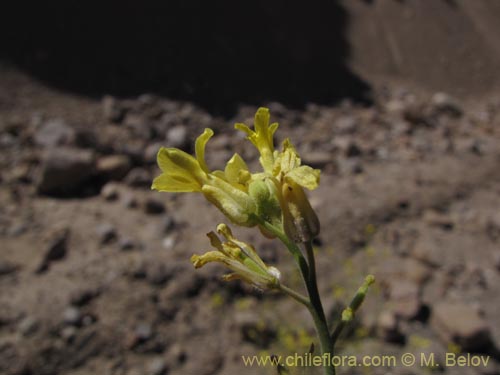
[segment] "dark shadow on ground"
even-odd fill
[[[81,94],[97,96],[109,93],[120,97],[149,92],[193,101],[214,112],[231,112],[239,102],[258,103],[274,100],[298,108],[307,102],[332,103],[347,97],[360,102],[369,102],[369,86],[346,67],[349,50],[344,34],[348,21],[346,12],[337,1],[313,0],[308,2],[259,0],[254,2],[185,0],[153,1],[110,0],[99,2],[32,2],[16,1],[0,18],[4,28],[0,59],[12,63],[50,85]]]

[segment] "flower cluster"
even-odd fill
[[[245,132],[249,141],[256,147],[260,155],[259,161],[262,167],[261,171],[252,173],[240,155],[234,154],[223,170],[210,171],[205,161],[205,146],[214,133],[211,129],[207,129],[196,139],[194,156],[175,148],[161,148],[158,153],[158,164],[163,173],[154,180],[152,189],[164,192],[200,192],[226,216],[233,224],[249,227],[258,226],[266,236],[273,237],[268,227],[278,228],[296,243],[308,242],[319,233],[319,221],[303,189],[313,190],[319,185],[320,171],[301,164],[301,159],[288,138],[283,142],[281,151],[275,150],[273,137],[278,127],[277,123],[270,124],[270,114],[268,108],[259,108],[255,116],[254,131],[245,124],[236,123],[235,128]],[[217,231],[227,239],[223,244],[213,232],[209,233],[212,246],[217,249],[200,256],[192,256],[192,263],[198,268],[211,261],[222,262],[234,272],[229,278],[238,277],[260,287],[270,287],[279,282],[279,272],[274,268],[265,266],[251,246],[235,239],[227,226],[219,226]]]

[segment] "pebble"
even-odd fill
[[[101,103],[102,107],[103,114],[105,119],[111,122],[119,123],[123,120],[125,113],[125,108],[121,106],[119,102],[115,98],[111,96],[104,96]]]
[[[156,262],[151,262],[146,265],[146,278],[151,284],[156,285],[163,285],[173,276],[172,269],[166,266],[165,264]]]
[[[158,199],[150,197],[149,197],[145,200],[144,205],[144,212],[147,214],[154,215],[161,214],[165,212],[165,206],[164,202]]]
[[[66,308],[63,313],[63,322],[66,324],[71,325],[75,325],[75,326],[80,324],[82,319],[82,315],[79,308],[72,306],[67,308]]]
[[[476,308],[460,302],[451,302],[443,301],[438,303],[433,307],[431,319],[431,325],[436,332],[445,343],[454,342],[460,346],[462,350],[476,352],[480,352],[488,349],[491,344],[491,337],[490,329],[485,321],[479,314]]]
[[[116,201],[119,197],[120,192],[119,185],[115,183],[111,182],[109,182],[102,187],[100,194],[105,200],[110,201]]]
[[[138,205],[138,200],[136,196],[132,192],[128,192],[126,193],[125,193],[122,199],[123,205],[127,208],[137,208],[139,204]]]
[[[53,147],[72,144],[75,140],[76,136],[74,129],[66,124],[63,120],[59,119],[54,119],[46,122],[37,130],[34,136],[34,141],[37,145],[49,148],[49,147]]]
[[[70,234],[69,228],[64,228],[54,232],[50,237],[49,243],[45,251],[42,259],[36,271],[37,273],[41,273],[47,271],[49,267],[52,262],[61,260],[66,256],[68,249],[68,241]]]
[[[161,219],[158,225],[158,233],[161,235],[168,234],[176,227],[176,223],[172,216],[165,214]]]
[[[86,305],[96,297],[99,295],[99,290],[95,288],[85,287],[76,290],[71,293],[70,298],[70,303],[71,305],[80,307]]]
[[[119,246],[120,250],[125,251],[132,250],[138,247],[137,243],[132,239],[127,237],[123,237],[125,238],[121,238],[119,242]]]
[[[125,177],[128,172],[131,168],[131,162],[128,156],[124,155],[108,155],[110,156],[105,156],[98,159],[96,169],[98,175],[102,178],[106,180],[119,180]]]
[[[352,134],[356,132],[358,127],[357,120],[352,116],[343,116],[336,120],[334,124],[335,128],[339,134]]]
[[[310,151],[312,152],[305,153],[303,156],[303,163],[312,167],[313,168],[323,168],[327,165],[333,162],[333,157],[331,153],[323,151]]]
[[[156,358],[152,360],[151,360],[147,366],[147,374],[150,375],[162,375],[166,374],[167,369],[167,365],[165,359],[161,358]]]
[[[40,173],[37,180],[37,193],[59,196],[83,191],[82,187],[93,175],[95,168],[95,157],[93,152],[89,150],[85,150],[65,148],[56,148],[48,151],[44,156],[40,169]]]
[[[167,131],[166,138],[167,143],[169,147],[181,148],[182,149],[186,147],[188,139],[188,134],[186,126],[182,125],[178,125],[171,128]]]
[[[456,117],[462,116],[463,112],[460,104],[456,100],[446,93],[439,92],[434,94],[431,101],[434,107],[434,109],[440,113],[447,113]]]
[[[400,342],[404,339],[404,335],[400,332],[398,319],[394,312],[389,310],[382,311],[377,320],[376,330],[378,337],[387,342]]]
[[[403,279],[395,280],[390,281],[390,291],[389,296],[391,309],[397,317],[407,320],[413,319],[417,317],[422,307],[422,304],[420,296],[420,289],[417,283]]]
[[[17,264],[4,260],[0,260],[0,277],[3,276],[11,274],[15,272],[19,269],[19,266]]]
[[[60,332],[60,336],[67,342],[72,342],[75,337],[77,333],[77,329],[73,326],[65,326]]]
[[[145,187],[150,188],[152,183],[152,177],[148,170],[143,168],[137,167],[130,170],[130,171],[125,178],[125,182],[130,186],[135,187]]]
[[[28,336],[34,333],[38,328],[38,321],[32,317],[26,317],[19,323],[18,328],[19,333],[20,333],[24,336]]]
[[[96,233],[100,244],[107,244],[113,241],[117,238],[117,234],[116,229],[112,224],[108,223],[101,223],[103,224],[99,224],[96,228]]]

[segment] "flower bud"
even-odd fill
[[[311,206],[309,201],[302,187],[292,181],[284,182],[282,186],[282,197],[283,225],[286,234],[296,242],[307,242],[311,240],[319,234],[320,226],[318,218]]]

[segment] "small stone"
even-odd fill
[[[128,193],[125,193],[122,199],[123,205],[127,208],[137,208],[139,204],[138,205],[138,200],[136,196],[131,192],[126,192]]]
[[[342,159],[338,160],[338,167],[340,174],[345,175],[354,175],[358,174],[363,173],[363,167],[361,161],[357,158],[351,158],[347,159]]]
[[[314,168],[324,168],[327,164],[332,163],[333,159],[331,153],[322,151],[313,151],[311,152],[305,153],[303,156],[303,160],[304,164],[308,165]]]
[[[28,336],[34,333],[38,328],[38,321],[31,317],[26,317],[19,323],[18,328],[19,333],[20,333],[24,336]]]
[[[73,326],[65,326],[60,332],[60,336],[67,342],[72,342],[76,335],[77,331],[77,329]]]
[[[357,120],[352,116],[343,116],[336,120],[334,124],[335,128],[339,134],[352,134],[356,132],[358,126],[357,125]]]
[[[152,262],[147,264],[146,273],[146,278],[151,284],[156,285],[162,285],[166,283],[173,275],[172,273],[172,269],[168,268],[165,264],[156,262]]]
[[[436,110],[441,113],[447,113],[453,116],[458,117],[462,115],[463,111],[460,105],[456,100],[446,93],[439,92],[434,94],[432,98],[432,103],[435,109]]]
[[[163,201],[150,197],[149,197],[145,200],[144,205],[144,212],[147,214],[155,215],[164,213],[165,211],[165,206],[163,202]]]
[[[57,195],[65,195],[76,192],[81,192],[83,184],[92,177],[95,167],[95,160],[93,151],[64,148],[50,149],[44,156],[37,182],[37,189],[40,194]]]
[[[381,339],[387,342],[393,342],[398,343],[402,341],[404,337],[400,331],[399,326],[398,319],[394,312],[390,310],[385,310],[378,316],[376,328],[377,334]]]
[[[491,346],[491,341],[490,330],[486,322],[479,314],[477,310],[471,306],[457,302],[438,302],[433,309],[431,319],[431,325],[445,343],[454,342],[460,346],[463,351],[480,352],[486,350]]]
[[[119,185],[115,183],[111,182],[106,184],[102,187],[100,195],[107,201],[116,201],[119,197],[119,191],[120,193]]]
[[[135,187],[146,187],[150,188],[152,182],[152,178],[148,170],[138,167],[132,169],[125,178],[125,182],[130,186]]]
[[[169,233],[175,228],[176,224],[172,216],[168,215],[164,215],[161,220],[158,226],[158,231],[160,235],[168,234]]]
[[[162,243],[162,247],[167,250],[169,250],[173,248],[175,246],[176,242],[176,237],[175,233],[173,233],[163,238]]]
[[[80,307],[85,305],[92,301],[95,297],[99,295],[99,290],[92,288],[84,287],[86,288],[81,288],[74,291],[70,296],[70,303],[71,305]]]
[[[450,230],[453,229],[454,224],[452,219],[448,216],[444,214],[438,212],[434,210],[426,210],[423,215],[423,219],[428,225],[433,226],[439,227],[446,230]]]
[[[494,257],[493,262],[493,264],[497,271],[500,271],[500,253],[496,253],[492,256]]]
[[[19,269],[19,266],[17,264],[4,260],[0,260],[0,277],[3,276],[11,274],[15,272]]]
[[[131,163],[129,157],[125,155],[108,155],[110,156],[105,156],[98,159],[96,167],[97,173],[102,178],[106,180],[119,180],[125,177],[131,167]]]
[[[103,114],[106,120],[116,123],[120,123],[123,119],[125,114],[125,109],[114,97],[110,96],[105,96],[102,100],[102,106]]]
[[[78,325],[81,323],[82,315],[79,309],[79,308],[71,306],[65,309],[63,315],[63,321],[65,324],[72,325]]]
[[[56,119],[45,122],[40,128],[34,135],[34,140],[35,144],[45,147],[53,147],[72,144],[75,140],[76,136],[74,129],[67,125],[63,120],[59,119]]]
[[[134,349],[140,344],[145,342],[151,339],[153,335],[153,330],[150,324],[146,322],[141,322],[136,326],[134,330],[127,335],[126,340],[126,346],[130,349]]]
[[[348,146],[345,152],[345,156],[349,158],[352,157],[357,157],[361,155],[362,153],[361,149],[359,147],[356,143],[352,142],[348,145]]]
[[[166,137],[167,143],[169,147],[181,148],[181,149],[185,148],[186,145],[188,140],[187,136],[188,134],[186,126],[182,125],[177,125],[168,130],[167,133]]]
[[[144,161],[147,163],[152,163],[150,164],[156,163],[157,157],[158,152],[163,145],[162,143],[152,143],[147,146],[144,152],[143,157]]]
[[[136,248],[137,248],[137,246],[136,242],[131,239],[127,237],[123,237],[125,238],[120,239],[119,244],[120,250],[125,251],[132,250]]]
[[[47,271],[51,263],[63,259],[66,255],[68,250],[67,245],[70,233],[69,228],[63,228],[63,229],[56,231],[52,234],[45,252],[41,262],[36,272],[41,273]]]
[[[162,375],[166,374],[167,369],[167,365],[165,359],[161,358],[154,358],[147,366],[147,374],[150,375]]]
[[[422,306],[419,287],[416,283],[403,279],[391,280],[390,287],[390,305],[392,310],[397,317],[408,320],[416,318],[421,310]]]
[[[420,260],[425,264],[432,267],[439,267],[442,263],[442,256],[440,248],[440,244],[435,240],[428,237],[420,237],[415,244],[411,251],[411,255],[416,259]]]
[[[96,231],[100,244],[107,244],[111,242],[117,238],[117,233],[115,228],[112,224],[108,223],[104,223],[97,226]]]

